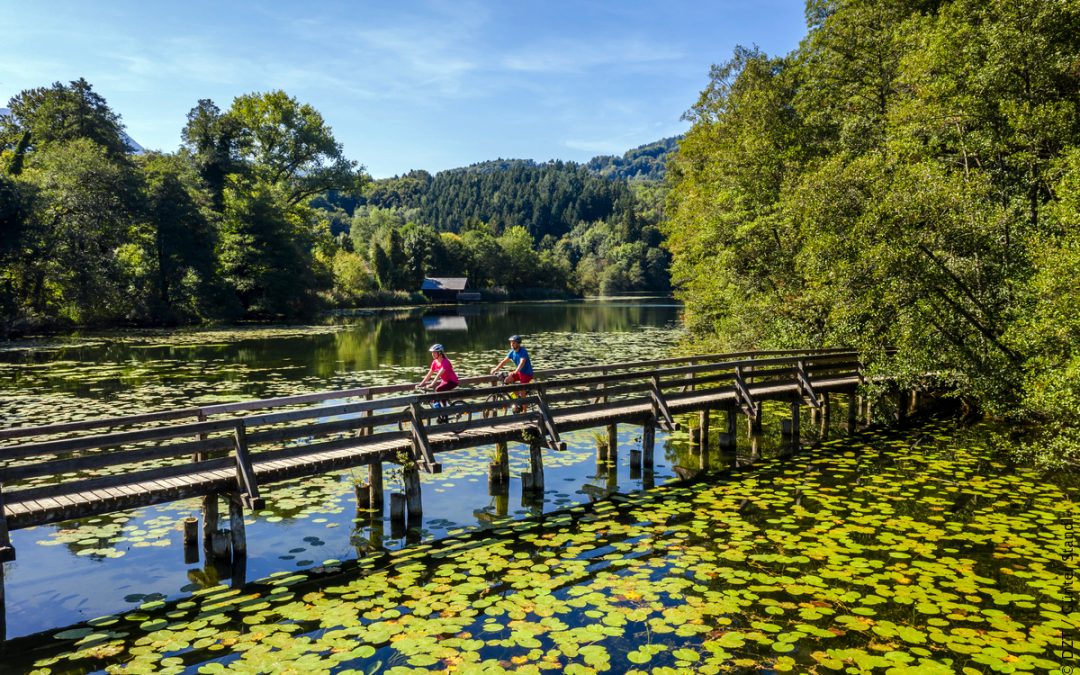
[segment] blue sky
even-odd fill
[[[584,161],[598,154],[615,154],[687,129],[680,118],[707,82],[709,65],[727,60],[736,44],[757,45],[770,54],[788,53],[805,34],[803,0],[634,0],[590,1],[536,0],[356,2],[310,1],[208,2],[0,0],[5,47],[0,58],[0,105],[23,89],[85,77],[122,117],[131,136],[146,148],[174,151],[187,113],[200,98],[211,98],[224,110],[238,94],[280,89],[320,110],[349,157],[362,163],[375,178],[419,168],[435,171],[500,157]]]

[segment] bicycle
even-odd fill
[[[464,410],[465,402],[460,400],[455,401],[450,401],[449,404],[437,405],[439,401],[421,401],[420,405],[429,407],[436,410],[445,410],[445,414],[435,418],[435,424],[447,424],[457,422],[469,422],[472,418],[472,413],[468,410]],[[412,389],[417,393],[422,394],[430,393],[434,390],[417,386]],[[405,431],[406,420],[397,422],[397,431]],[[402,408],[402,413],[408,414],[412,407]]]
[[[485,403],[502,403],[502,407],[493,407],[483,410],[483,416],[485,419],[492,418],[499,416],[500,412],[504,415],[512,408],[514,413],[524,412],[525,404],[517,403],[513,399],[526,396],[524,394],[510,393],[500,390],[496,390],[486,396],[484,400]],[[505,372],[499,372],[494,374],[492,384],[497,387],[506,385],[509,378],[510,374]]]

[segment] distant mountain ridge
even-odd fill
[[[676,149],[681,136],[666,138],[629,150],[620,157],[612,155],[603,155],[595,157],[584,165],[587,169],[602,176],[630,180],[648,180],[659,181],[665,178],[667,160]]]
[[[546,167],[560,169],[581,166],[591,173],[607,178],[629,180],[661,181],[665,178],[667,160],[677,147],[680,136],[666,138],[628,150],[622,156],[610,155],[599,155],[582,164],[566,160],[551,160],[547,162],[540,162],[530,159],[520,159],[500,158],[478,162],[467,166],[448,169],[438,173],[461,173],[480,174],[519,169],[532,169]]]

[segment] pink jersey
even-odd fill
[[[441,369],[439,376],[443,383],[458,383],[458,377],[455,372],[449,359],[444,356],[441,360],[437,358],[433,360],[428,375],[430,375],[437,370]]]

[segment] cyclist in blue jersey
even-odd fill
[[[514,335],[509,338],[510,349],[507,355],[490,371],[493,375],[509,362],[513,362],[515,369],[503,380],[507,384],[521,383],[526,384],[532,381],[533,377],[532,362],[526,349],[522,346],[520,336]]]

